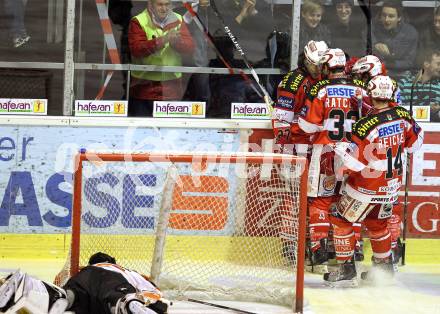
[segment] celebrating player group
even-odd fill
[[[423,142],[423,131],[413,119],[409,111],[399,105],[399,90],[395,81],[387,75],[385,64],[374,54],[348,60],[342,49],[328,47],[324,41],[309,41],[298,61],[298,68],[288,73],[279,84],[277,99],[273,113],[272,123],[277,146],[284,153],[306,156],[309,161],[308,198],[308,264],[313,267],[327,264],[329,259],[336,259],[337,265],[332,272],[324,272],[323,280],[331,286],[354,286],[358,284],[355,261],[363,260],[361,229],[363,225],[369,237],[373,254],[371,271],[362,275],[363,279],[374,280],[379,270],[393,276],[400,256],[400,218],[392,212],[398,205],[398,193],[401,188],[406,154],[416,151]]]

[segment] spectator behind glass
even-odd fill
[[[209,118],[230,118],[231,104],[233,102],[262,102],[261,98],[259,98],[251,87],[249,82],[244,80],[242,76],[238,74],[210,74],[209,79],[209,84],[211,93],[210,104],[207,114]],[[245,64],[243,60],[236,59],[234,55],[235,48],[232,42],[228,36],[223,35],[214,37],[214,42],[222,55],[232,68],[244,68]],[[220,68],[224,68],[226,67],[219,57],[217,55],[216,59],[210,60],[209,67]],[[253,82],[253,78],[249,79]]]
[[[301,22],[300,26],[299,47],[305,47],[307,43],[311,40],[320,41],[325,41],[331,47],[331,38],[329,29],[324,25],[321,22],[324,10],[322,6],[318,1],[312,0],[305,0],[301,8]]]
[[[423,64],[423,73],[417,84],[415,84],[413,94],[413,105],[418,106],[430,106],[431,110],[431,121],[440,122],[440,50],[437,50],[428,52]],[[416,76],[421,73],[418,72],[403,78],[399,83],[399,86],[401,90],[401,96],[403,104],[408,106],[410,104],[411,88]]]
[[[182,66],[182,61],[181,53],[191,54],[194,50],[194,44],[188,29],[181,16],[171,10],[171,0],[150,0],[146,10],[131,19],[129,30],[129,45],[133,64],[153,65],[162,66]],[[181,100],[183,94],[182,77],[182,73],[137,71],[132,71],[131,75],[129,116],[152,116],[153,104],[155,100]]]
[[[4,5],[5,13],[12,18],[10,25],[10,34],[12,38],[12,43],[15,48],[22,46],[27,43],[30,39],[30,37],[27,33],[24,23],[25,7],[23,0],[4,0]]]
[[[195,49],[192,58],[193,62],[193,66],[200,67],[207,67],[209,62],[208,53],[208,44],[205,33],[199,29],[190,12],[184,12],[183,18],[189,29],[195,44]],[[202,101],[207,103],[207,109],[209,105],[209,97],[210,93],[209,88],[209,74],[205,73],[193,73],[190,78],[184,96],[184,100],[191,101]],[[199,0],[198,3],[193,3],[192,6],[194,11],[198,13],[198,15],[204,25],[208,25],[208,14],[209,0]]]
[[[261,81],[268,92],[272,99],[276,99],[277,95],[277,87],[284,76],[290,69],[290,53],[291,49],[290,34],[285,32],[272,31],[267,39],[266,48],[266,58],[255,64],[255,68],[276,68],[281,70],[284,74],[264,75],[259,75]]]
[[[131,18],[131,14],[132,4],[131,0],[109,0],[108,5],[108,13],[112,23],[119,25],[121,28],[120,42],[120,46],[121,64],[127,64],[131,63],[131,57],[129,48],[128,37],[128,31]],[[127,85],[127,72],[122,70],[123,80],[123,98],[125,98]]]
[[[386,66],[390,73],[396,75],[402,75],[405,71],[414,69],[418,39],[418,34],[415,28],[411,25],[403,21],[403,9],[401,1],[391,0],[385,0],[379,14],[379,20],[373,26],[372,36],[373,48],[373,53],[385,61]]]
[[[436,7],[434,11],[433,19],[432,24],[421,32],[420,36],[418,52],[418,64],[421,65],[426,57],[426,53],[435,50],[440,50],[440,7]]]
[[[336,13],[330,20],[329,26],[332,40],[332,46],[342,49],[345,52],[350,56],[361,56],[365,54],[366,46],[366,41],[362,35],[363,31],[367,27],[365,19],[357,19],[353,17],[353,12],[354,0],[334,0],[335,9]]]

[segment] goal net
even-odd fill
[[[100,251],[115,257],[118,264],[151,276],[168,298],[189,298],[251,301],[295,306],[296,310],[302,309],[305,242],[306,190],[307,171],[306,159],[294,156],[262,153],[102,153],[83,152],[77,155],[75,164],[72,218],[72,237],[69,255],[65,266],[56,279],[56,284],[63,284],[82,267],[86,266],[90,255]]]

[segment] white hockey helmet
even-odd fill
[[[320,63],[323,65],[327,65],[329,69],[344,68],[345,68],[346,62],[346,57],[344,51],[338,48],[333,48],[335,49],[328,49],[322,57]]]
[[[368,84],[367,89],[368,92],[373,99],[384,100],[393,100],[394,96],[395,86],[392,79],[389,76],[379,75],[371,79]]]
[[[310,40],[304,48],[304,54],[306,59],[312,64],[316,65],[320,65],[320,61],[325,52],[329,49],[328,48],[327,44],[323,41],[316,41]]]
[[[368,74],[370,78],[372,78],[378,75],[386,75],[386,71],[384,65],[378,57],[373,55],[368,55],[361,58],[355,62],[352,68],[352,74],[363,74],[367,73]]]

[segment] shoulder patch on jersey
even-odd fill
[[[320,89],[329,84],[330,84],[330,80],[326,79],[316,82],[312,87],[311,87],[309,91],[308,96],[312,98],[315,98],[318,93]]]
[[[284,96],[280,96],[277,100],[275,107],[279,107],[287,109],[292,110],[294,106],[294,99],[290,97]]]

